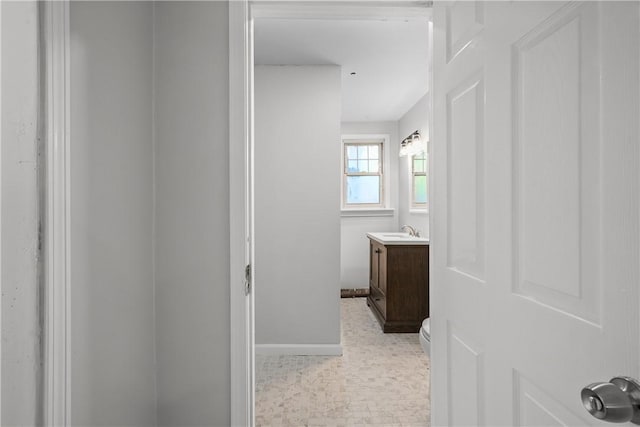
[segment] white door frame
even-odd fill
[[[254,292],[246,293],[245,268],[249,265],[249,272],[253,277],[253,183],[252,178],[253,164],[252,159],[253,105],[252,94],[253,72],[252,27],[249,15],[249,5],[247,0],[229,1],[229,126],[230,248],[230,408],[231,426],[254,426]]]
[[[43,334],[45,342],[44,359],[44,426],[66,426],[69,422],[70,394],[70,353],[69,349],[70,325],[69,278],[70,254],[70,131],[70,75],[69,0],[40,3],[41,27],[44,43],[44,82],[46,133],[46,208],[44,224],[46,246],[44,250],[45,279],[44,302],[45,317]]]
[[[70,129],[70,41],[69,0],[54,1],[40,4],[42,38],[44,42],[43,68],[44,74],[47,166],[46,177],[47,194],[45,220],[45,316],[43,336],[45,341],[44,360],[44,426],[65,426],[69,424],[70,406],[70,303],[69,299],[70,225]],[[249,224],[243,218],[249,218],[248,178],[245,174],[245,165],[248,160],[248,116],[249,76],[247,72],[251,67],[244,63],[252,57],[248,54],[248,4],[246,0],[230,1],[229,13],[230,73],[229,81],[230,89],[229,105],[230,111],[230,211],[230,267],[231,341],[230,345],[231,363],[231,409],[232,425],[249,425],[253,408],[253,357],[252,296],[244,297],[244,267],[250,258],[248,239]]]
[[[255,377],[254,292],[247,297],[244,293],[244,269],[247,264],[254,265],[253,217],[253,142],[254,129],[253,121],[253,19],[319,19],[386,20],[422,20],[431,18],[430,2],[410,1],[385,2],[365,1],[360,3],[274,2],[239,0],[229,2],[229,74],[230,144],[230,272],[231,281],[231,425],[236,426],[244,425],[251,426],[255,425]]]
[[[70,42],[69,0],[41,3],[39,11],[41,15],[40,29],[44,43],[43,68],[44,75],[47,167],[46,175],[45,252],[45,315],[43,336],[45,341],[44,360],[44,426],[67,426],[70,421],[70,277],[70,225]],[[229,1],[229,58],[230,160],[230,251],[231,255],[230,270],[231,340],[230,344],[231,366],[231,411],[232,425],[248,425],[253,418],[253,297],[244,295],[244,267],[251,258],[249,240],[249,182],[247,165],[250,139],[246,132],[252,128],[249,124],[250,66],[244,62],[250,60],[249,47],[248,0]]]
[[[248,0],[229,1],[229,65],[230,267],[230,359],[231,425],[254,425],[254,293],[245,294],[245,266],[253,263],[253,205],[252,201],[253,141],[253,19],[260,18],[397,20],[431,18],[431,10],[427,3],[414,1],[388,2],[364,2],[360,4],[270,3],[257,2],[249,4]],[[47,193],[45,267],[46,286],[45,293],[45,352],[44,357],[45,401],[44,425],[68,426],[70,402],[70,304],[69,300],[70,230],[70,131],[70,77],[69,0],[42,3],[42,27],[45,51],[44,80],[46,86],[47,156]]]
[[[69,299],[70,231],[70,112],[70,43],[69,0],[54,1],[40,4],[42,38],[44,42],[44,69],[47,167],[46,176],[47,195],[45,219],[45,268],[44,373],[44,426],[67,426],[70,421],[70,303]],[[249,103],[249,66],[243,62],[252,58],[248,53],[248,4],[246,0],[229,1],[229,51],[229,103],[230,179],[230,269],[231,341],[230,345],[231,365],[231,411],[232,425],[248,425],[253,418],[253,330],[252,319],[253,307],[252,294],[247,298],[244,293],[244,267],[251,258],[248,245],[249,215],[248,177],[243,174],[248,155]]]
[[[2,197],[2,144],[0,143],[0,290],[2,287],[2,253],[1,249],[2,235],[2,214],[1,216]],[[2,98],[2,59],[0,54],[0,101]],[[0,104],[0,142],[2,141],[2,112],[1,101]],[[2,419],[2,397],[0,389],[0,424]],[[2,308],[0,303],[0,332],[2,329]],[[1,29],[2,17],[2,5],[0,2],[0,27]],[[0,382],[1,384],[2,375],[1,362],[0,365]],[[0,30],[0,47],[2,44],[2,34]],[[2,353],[2,349],[1,338],[0,341],[0,356]]]

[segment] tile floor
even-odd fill
[[[429,394],[429,359],[423,352],[416,334],[383,334],[376,320],[367,305],[365,298],[349,298],[341,300],[343,356],[269,356],[257,355],[256,360],[256,425],[260,427],[275,426],[343,426],[347,427],[366,426],[429,426],[430,407]]]

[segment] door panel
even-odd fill
[[[450,61],[468,47],[477,37],[483,28],[484,20],[484,6],[483,2],[460,1],[451,4],[446,10],[446,17],[447,27],[446,36],[447,62]]]
[[[431,232],[432,392],[433,425],[602,425],[583,409],[579,396],[582,386],[618,375],[638,376],[640,321],[636,304],[640,301],[638,188],[639,152],[639,39],[640,15],[638,2],[442,2],[434,6],[434,123],[432,136],[433,199]]]
[[[513,45],[513,146],[514,274],[514,293],[591,322],[599,323],[600,316],[597,299],[600,289],[598,252],[601,246],[600,211],[600,157],[601,145],[598,77],[599,73],[598,7],[594,4],[590,6],[571,5],[560,10],[528,33]]]
[[[480,346],[469,337],[457,330],[450,322],[447,326],[447,351],[452,367],[448,372],[447,384],[449,388],[450,403],[448,413],[449,422],[453,425],[477,426],[484,424],[484,409],[483,395],[484,383],[483,379],[484,373],[483,352]]]
[[[514,370],[514,426],[545,426],[549,427],[556,426],[582,425],[583,421],[571,413],[548,393],[538,387],[532,382],[518,372]]]
[[[480,282],[484,282],[484,195],[483,178],[484,174],[483,149],[483,138],[484,86],[482,72],[480,71],[447,93],[447,131],[448,167],[447,186],[449,193],[447,210],[449,217],[447,238],[448,256],[448,266],[453,270],[467,274]]]

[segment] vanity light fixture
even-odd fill
[[[401,146],[399,154],[400,157],[406,156],[410,156],[418,154],[426,151],[426,142],[422,140],[419,130],[417,130],[407,137],[401,142]]]

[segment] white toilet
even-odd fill
[[[422,326],[419,332],[419,339],[424,351],[428,355],[430,355],[430,320],[431,319],[427,318],[422,321]]]

